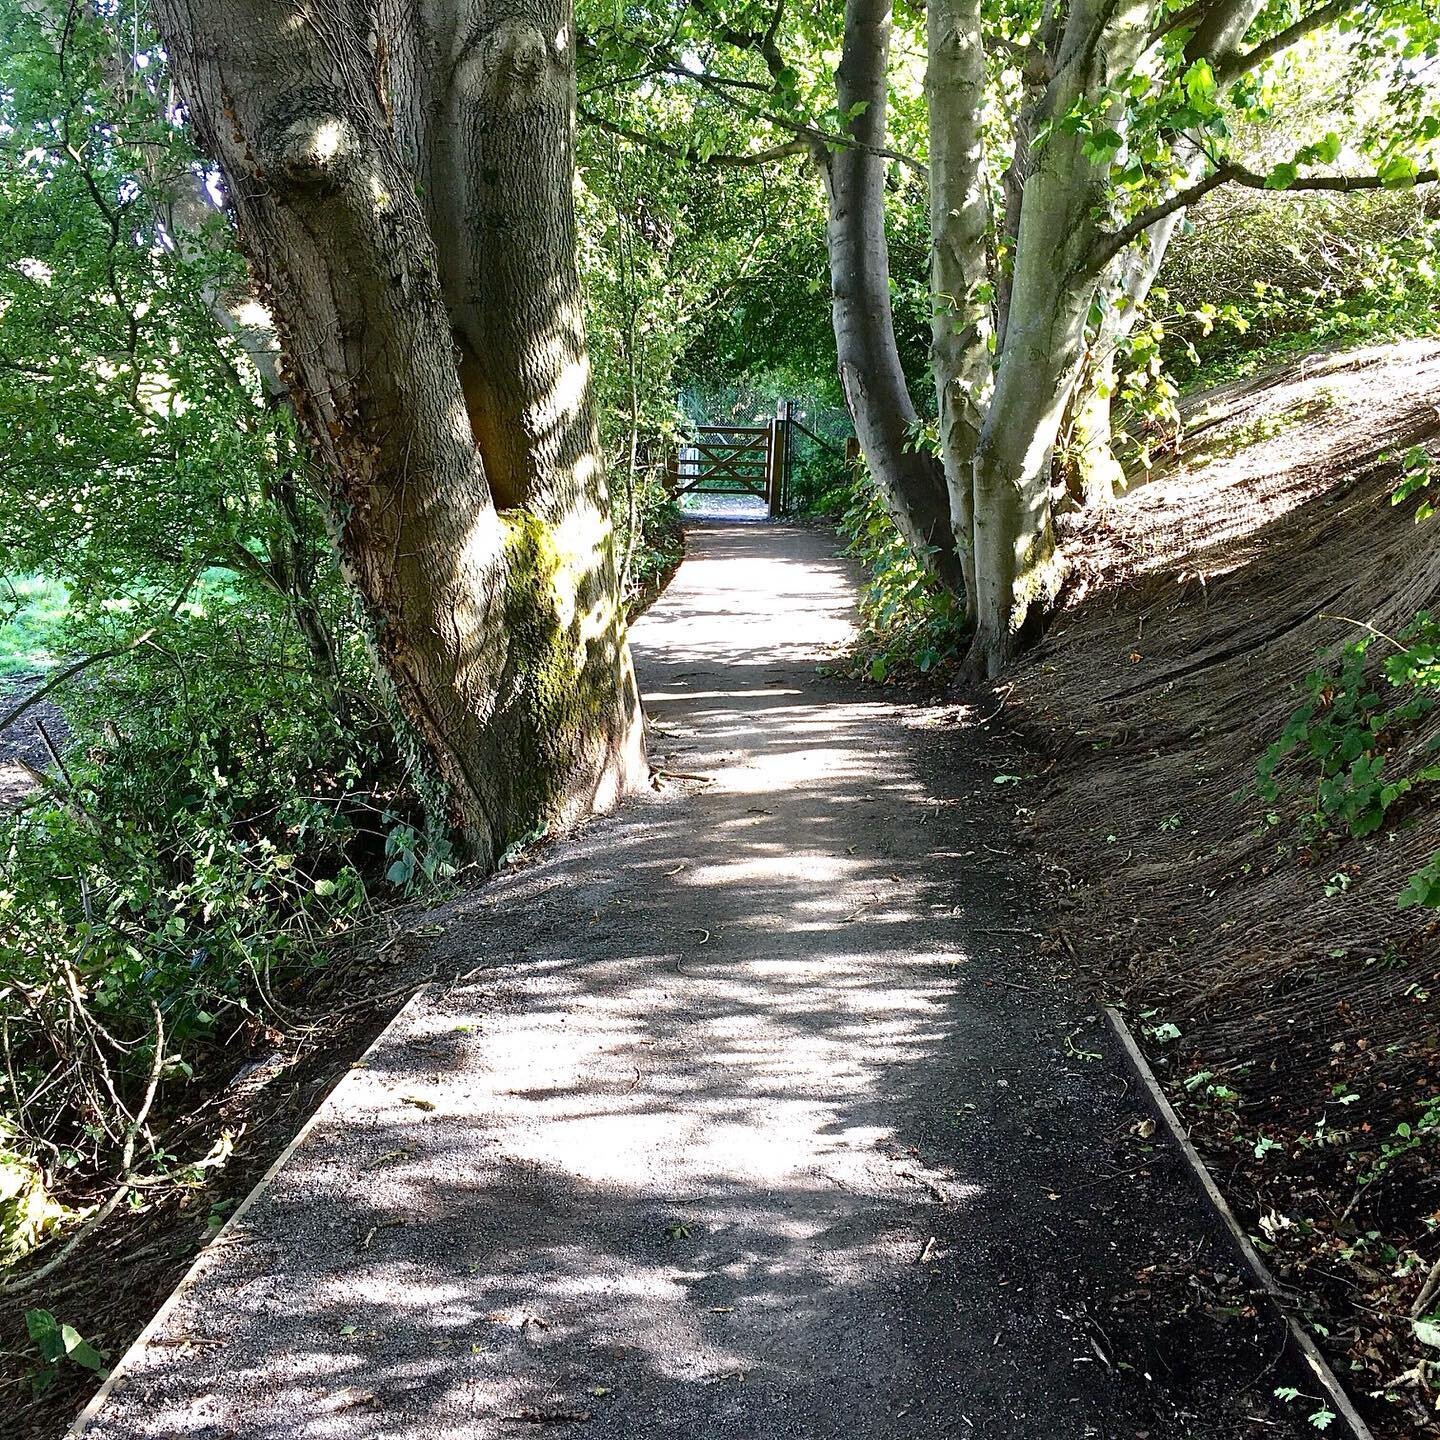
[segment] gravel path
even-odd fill
[[[325,1104],[309,1134],[132,1354],[87,1431],[94,1438],[481,1440],[559,1430],[588,1440],[969,1437],[1058,1440],[1315,1434],[1278,1400],[1280,1332],[1258,1314],[1174,1160],[1160,1144],[1092,1010],[1066,997],[1039,948],[1032,876],[1008,838],[1007,759],[955,718],[816,671],[850,636],[854,581],[823,532],[719,523],[691,530],[689,560],[634,637],[665,788],[428,918],[448,980],[423,990]]]

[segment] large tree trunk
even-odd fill
[[[1155,224],[1111,264],[1099,288],[1106,305],[1090,344],[1073,409],[1072,444],[1075,455],[1075,487],[1083,506],[1100,509],[1125,488],[1125,471],[1114,451],[1113,413],[1118,351],[1131,334],[1162,266],[1169,244],[1186,217],[1181,209]],[[1185,45],[1185,59],[1190,62],[1206,57],[1222,81],[1234,64],[1245,35],[1264,7],[1264,0],[1227,0],[1208,9]],[[1176,184],[1180,189],[1202,178],[1210,164],[1205,147],[1190,138],[1178,136],[1174,144],[1182,160]]]
[[[932,365],[937,398],[939,438],[956,546],[965,578],[966,596],[973,602],[975,586],[973,473],[975,456],[990,395],[993,334],[989,244],[991,222],[982,125],[987,94],[980,0],[930,0],[927,11],[928,63],[926,85],[930,123],[930,204],[932,243]]]
[[[573,200],[573,29],[567,0],[438,0],[325,6],[270,0],[156,0],[157,17],[201,143],[220,163],[246,248],[280,328],[291,394],[328,483],[334,537],[345,571],[365,603],[378,659],[476,854],[490,861],[520,835],[613,801],[644,772],[638,705],[617,594],[610,520],[596,437],[576,269]]]
[[[965,585],[952,527],[943,467],[917,443],[918,416],[907,388],[894,333],[885,224],[885,145],[891,0],[846,0],[842,57],[836,75],[838,104],[855,145],[817,154],[828,199],[827,242],[831,273],[833,322],[841,382],[865,460],[901,533],[939,581],[959,594]]]
[[[988,675],[999,673],[1057,592],[1062,575],[1055,548],[1050,491],[1051,458],[1080,357],[1086,316],[1099,278],[1093,268],[1107,165],[1093,163],[1084,153],[1082,137],[1054,127],[1024,184],[1014,264],[1014,280],[993,395],[975,455],[975,633],[970,664]],[[1055,76],[1045,97],[1045,117],[1061,117],[1105,94],[1116,78],[1135,65],[1146,44],[1149,9],[1141,0],[1077,0],[1070,8],[1055,60]],[[1123,127],[1123,107],[1112,101],[1107,123]]]

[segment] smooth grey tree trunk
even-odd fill
[[[1082,137],[1055,128],[1036,157],[1023,191],[1010,305],[992,397],[975,454],[975,630],[971,666],[989,675],[998,674],[1058,590],[1062,574],[1055,547],[1050,489],[1052,453],[1079,362],[1087,313],[1099,278],[1089,263],[1097,242],[1105,169],[1084,156]],[[1046,102],[1049,115],[1067,115],[1077,104],[1102,93],[1144,53],[1150,8],[1137,0],[1078,0],[1069,9]],[[1123,125],[1121,106],[1112,102],[1109,124]]]
[[[827,194],[827,246],[831,271],[832,311],[840,378],[864,458],[902,535],[938,580],[957,594],[964,589],[965,579],[956,546],[942,464],[920,446],[917,415],[903,372],[894,331],[885,222],[885,147],[891,0],[846,0],[842,57],[836,75],[837,99],[854,146],[816,151]]]
[[[281,332],[289,391],[325,478],[339,559],[365,605],[378,662],[477,856],[489,861],[530,830],[609,804],[644,776],[639,710],[616,586],[612,533],[595,427],[576,266],[573,197],[574,30],[567,0],[387,0],[319,6],[268,0],[157,0],[156,15],[201,145],[220,162],[245,248]]]
[[[930,0],[927,10],[927,98],[930,121],[930,179],[932,323],[932,367],[937,398],[939,439],[954,533],[969,602],[975,596],[973,463],[990,397],[994,335],[989,256],[990,215],[983,131],[986,77],[980,0]]]

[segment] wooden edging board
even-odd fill
[[[402,1024],[430,988],[422,985],[403,1005],[326,1096],[196,1258],[159,1310],[119,1359],[97,1391],[66,1432],[63,1440],[80,1440],[117,1388],[128,1382],[127,1373],[183,1297],[202,1276],[212,1259],[224,1249],[226,1241],[234,1239],[248,1212],[254,1207],[330,1108],[330,1102],[339,1093],[355,1070],[362,1068],[366,1058]]]
[[[1239,1222],[1189,1137],[1123,1016],[1114,1006],[1105,1006],[1104,1012],[1129,1064],[1149,1096],[1162,1124],[1180,1151],[1195,1182],[1228,1231],[1247,1268],[1287,1328],[1289,1340],[1306,1363],[1323,1392],[1327,1406],[1339,1416],[1355,1440],[1375,1440],[1373,1435],[1315,1342],[1294,1315],[1285,1294]]]

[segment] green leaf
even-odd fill
[[[1096,165],[1110,166],[1124,147],[1124,138],[1114,129],[1106,129],[1094,133],[1082,142],[1082,151],[1086,158]]]
[[[1216,86],[1214,73],[1208,61],[1201,57],[1191,64],[1184,77],[1184,87],[1192,105],[1205,104],[1214,93]]]
[[[91,1371],[101,1371],[104,1367],[104,1360],[101,1354],[69,1324],[64,1324],[59,1328],[66,1356],[75,1363]]]
[[[1396,155],[1387,160],[1380,168],[1378,172],[1382,184],[1387,188],[1404,188],[1414,183],[1418,168],[1413,159],[1405,155]]]

